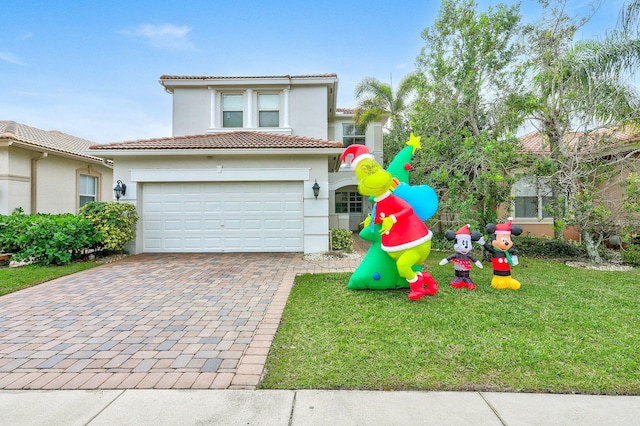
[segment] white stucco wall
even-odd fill
[[[292,130],[292,134],[295,135],[328,140],[327,90],[325,86],[319,87],[296,87],[290,91],[290,107],[291,115],[290,122]]]
[[[0,154],[0,163],[5,160],[7,165],[7,174],[0,172],[0,214],[11,214],[16,207],[22,207],[25,213],[48,213],[52,214],[69,213],[77,213],[79,197],[78,192],[78,170],[99,177],[98,184],[98,201],[112,201],[112,170],[102,164],[59,156],[51,153],[35,162],[35,176],[32,175],[32,159],[43,157],[42,153],[10,146],[8,150],[1,150],[5,155]],[[36,204],[35,210],[31,204],[31,194],[33,184],[36,188]]]
[[[179,136],[199,134],[204,134],[210,126],[211,109],[210,94],[206,87],[198,87],[196,88],[175,88],[173,95],[173,136]]]
[[[302,136],[328,140],[328,124],[327,91],[326,86],[304,86],[295,85],[290,88],[280,84],[275,86],[263,85],[256,85],[249,87],[219,86],[198,86],[185,88],[181,87],[174,88],[173,95],[173,136],[180,136],[202,134],[209,132],[234,131],[239,129],[222,128],[221,109],[221,94],[226,93],[243,93],[244,99],[243,130],[256,131],[264,131]],[[258,128],[258,93],[280,93],[280,128]],[[284,117],[288,115],[288,123]],[[284,91],[288,89],[288,95]],[[288,96],[288,102],[284,101]]]
[[[122,180],[127,186],[126,195],[119,201],[134,203],[141,217],[136,230],[136,241],[129,245],[128,250],[133,253],[141,253],[142,249],[144,211],[142,209],[142,201],[145,179],[161,179],[166,176],[167,181],[205,181],[218,182],[244,180],[250,181],[273,180],[288,180],[294,175],[302,182],[304,199],[303,226],[304,253],[328,251],[329,247],[329,220],[328,216],[329,190],[326,155],[284,155],[239,155],[217,156],[213,155],[163,156],[119,156],[115,159],[114,177]],[[316,180],[321,189],[317,201],[313,194],[312,187]]]

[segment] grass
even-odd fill
[[[60,266],[46,266],[30,265],[12,268],[0,268],[0,296],[42,283],[59,277],[75,273],[80,271],[98,266],[98,262],[78,262]]]
[[[640,395],[640,268],[625,272],[597,271],[575,268],[551,260],[521,259],[512,274],[523,284],[519,291],[492,289],[489,284],[492,274],[490,263],[485,262],[485,269],[474,268],[470,274],[478,286],[476,291],[452,289],[448,284],[454,272],[451,264],[440,266],[436,264],[445,255],[433,253],[425,266],[441,284],[438,295],[411,302],[407,298],[408,290],[372,291],[353,291],[346,288],[350,274],[298,275],[285,308],[282,321],[268,356],[262,389],[465,390]]]

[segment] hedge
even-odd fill
[[[89,251],[122,251],[127,243],[135,236],[134,227],[138,219],[134,204],[107,202],[91,202],[82,207],[79,215],[67,214],[42,214],[24,215],[22,209],[18,209],[8,216],[0,215],[0,253],[13,253],[12,260],[44,265],[61,265],[77,259]]]

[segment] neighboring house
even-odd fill
[[[553,236],[553,217],[545,208],[551,199],[551,189],[542,179],[529,175],[519,177],[515,182],[512,189],[513,202],[511,208],[510,215],[514,217],[514,222],[522,225],[525,234],[529,234],[537,236]],[[572,132],[567,134],[565,138],[567,146],[574,152],[579,149],[583,154],[601,156],[614,154],[628,154],[638,149],[640,141],[640,133],[608,129],[604,129],[587,135],[582,132]],[[521,137],[520,142],[523,151],[541,157],[549,156],[550,152],[548,144],[539,132],[532,132]],[[623,196],[623,190],[619,183],[628,177],[629,169],[620,170],[620,180],[604,183],[603,187],[609,200],[618,205]],[[580,234],[574,229],[568,228],[565,233],[565,239],[580,239]],[[604,150],[594,151],[593,146],[603,147],[597,141],[604,137],[608,138],[609,142]],[[635,162],[636,173],[640,172],[639,160]],[[631,154],[638,157],[638,153]]]
[[[47,213],[51,214],[68,213],[77,213],[79,208],[88,201],[111,201],[113,196],[112,183],[112,164],[100,158],[84,153],[93,142],[56,131],[46,131],[11,121],[0,121],[0,214],[9,215],[17,208],[22,208],[25,213]]]
[[[382,149],[382,123],[374,123],[361,135],[353,125],[353,111],[336,108],[338,80],[335,74],[293,76],[223,77],[161,76],[160,83],[173,97],[173,137],[108,144],[93,145],[88,153],[114,161],[114,177],[128,185],[122,200],[136,204],[140,217],[136,240],[130,249],[135,253],[146,252],[321,252],[329,249],[330,229],[338,227],[356,229],[370,207],[357,192],[357,183],[353,171],[340,171],[340,155],[347,144],[364,142],[381,161]],[[319,188],[317,198],[313,189],[316,183]]]

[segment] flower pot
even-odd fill
[[[9,266],[10,262],[10,260],[13,254],[11,253],[0,253],[0,267],[2,267]]]

